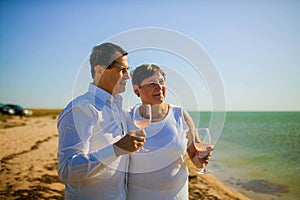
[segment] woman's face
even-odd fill
[[[152,75],[152,76],[147,78],[142,81],[140,85],[141,85],[138,89],[140,97],[143,103],[152,104],[150,105],[156,104],[160,104],[164,101],[166,94],[166,86],[164,77],[159,72]]]

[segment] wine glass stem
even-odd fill
[[[143,146],[142,145],[138,151],[141,152],[141,151],[145,151],[145,152],[149,150],[147,149]],[[143,128],[139,129],[143,131],[145,129]]]

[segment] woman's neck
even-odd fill
[[[152,122],[157,122],[162,120],[167,116],[169,109],[169,105],[164,103],[160,104],[155,104],[151,106],[152,108]]]

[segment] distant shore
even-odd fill
[[[1,166],[0,195],[1,199],[63,199],[64,186],[57,177],[57,160],[56,156],[58,135],[56,127],[56,123],[57,113],[51,113],[51,112],[40,117],[32,117],[21,119],[17,117],[6,118],[1,120],[0,125]],[[232,190],[211,175],[205,175],[203,176],[197,175],[196,170],[187,158],[187,162],[190,171],[189,182],[189,200],[208,199],[217,199],[221,200],[238,199],[243,200],[248,198]]]

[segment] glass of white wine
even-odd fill
[[[194,145],[198,153],[197,153],[200,158],[205,158],[210,152],[209,148],[211,147],[211,140],[210,133],[208,128],[198,128],[195,130],[194,141]],[[198,174],[203,174],[212,173],[212,170],[206,168],[205,164],[202,169],[198,171]],[[198,135],[198,140],[197,138]]]
[[[137,127],[142,130],[148,126],[151,123],[152,117],[151,105],[149,104],[138,104],[138,105],[134,107],[133,116],[133,121],[136,127]],[[141,151],[148,151],[150,150],[146,149],[142,146],[140,150]]]

